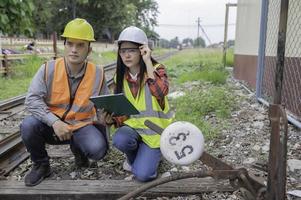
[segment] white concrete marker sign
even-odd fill
[[[180,165],[188,165],[192,163],[200,158],[204,150],[204,138],[202,132],[194,125],[188,122],[183,121],[179,121],[171,124],[165,129],[161,135],[160,147],[162,154],[169,162]]]

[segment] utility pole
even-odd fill
[[[236,4],[227,3],[226,5],[225,20],[224,35],[223,50],[223,63],[225,68],[226,64],[226,58],[227,44],[227,40],[228,24],[229,8],[231,6],[235,7],[236,6],[238,5]]]
[[[198,28],[197,26],[197,46],[199,46],[199,36],[200,22],[200,17],[198,17],[197,24]]]
[[[209,44],[211,44],[211,41],[206,33],[204,29],[201,25],[200,23],[201,21],[199,17],[198,18],[197,22],[198,26],[197,39],[197,46],[201,45],[200,44],[200,38],[199,40],[200,34],[199,36],[200,28],[201,30],[205,36],[208,41]]]
[[[203,27],[200,25],[200,27],[203,33],[208,41],[209,45],[213,44],[211,42],[211,41],[205,31]]]

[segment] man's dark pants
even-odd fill
[[[73,132],[71,139],[67,141],[60,141],[56,136],[52,127],[51,127],[32,116],[27,116],[23,121],[20,127],[22,140],[31,156],[31,160],[36,164],[49,164],[49,157],[45,148],[45,144],[51,144],[55,145],[66,144],[70,144],[70,147],[73,153],[79,153],[84,156],[91,159],[95,160],[99,160],[104,157],[107,151],[108,147],[107,140],[105,134],[105,128],[100,126],[88,125]]]

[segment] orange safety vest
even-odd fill
[[[94,105],[89,99],[91,96],[95,96],[99,95],[101,87],[103,83],[103,68],[96,67],[93,63],[87,62],[86,65],[85,73],[77,89],[73,98],[71,98],[71,89],[69,85],[67,73],[64,58],[59,58],[59,59],[50,61],[46,63],[45,76],[45,80],[48,91],[47,94],[46,102],[51,112],[57,116],[63,121],[68,124],[73,131],[85,126],[89,124],[93,124],[97,117],[96,112]]]

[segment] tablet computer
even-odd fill
[[[97,108],[103,109],[108,112],[110,113],[114,113],[114,116],[128,115],[132,115],[139,114],[139,112],[130,102],[124,95],[123,93],[119,93],[121,94],[116,94],[102,95],[98,96],[90,97],[90,99],[94,104]]]

